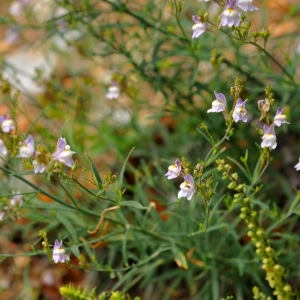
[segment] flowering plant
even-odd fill
[[[3,21],[6,31],[3,49],[7,49],[3,59],[3,75],[0,80],[0,220],[2,241],[0,247],[8,282],[16,286],[38,286],[39,298],[47,298],[49,289],[59,297],[96,297],[93,289],[90,294],[78,287],[93,285],[104,297],[125,300],[124,293],[139,295],[144,299],[298,299],[300,266],[296,263],[299,252],[299,188],[300,154],[298,114],[299,76],[299,46],[295,38],[298,27],[293,27],[298,5],[282,3],[284,14],[280,21],[266,11],[279,9],[273,2],[259,3],[251,0],[155,1],[132,1],[114,0],[92,1],[53,1],[17,0],[6,4],[7,14]],[[11,298],[10,290],[3,283],[4,297]],[[30,290],[25,290],[29,298],[38,297]],[[22,57],[13,51],[20,46]],[[20,269],[9,277],[16,264]],[[42,278],[35,278],[43,266]],[[23,264],[18,259],[19,255],[25,257]],[[70,285],[62,286],[67,278]],[[288,26],[280,23],[289,20]]]

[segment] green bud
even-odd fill
[[[218,165],[217,170],[219,171],[223,171],[223,166],[222,165]]]
[[[241,212],[245,213],[248,212],[248,208],[246,207],[242,207],[241,210]]]
[[[252,217],[254,217],[258,214],[257,213],[256,211],[252,211],[251,214]]]
[[[263,262],[263,264],[267,265],[269,263],[269,259],[268,258],[264,258],[262,262]]]
[[[274,269],[277,271],[281,271],[283,269],[281,265],[277,264],[274,266]]]
[[[284,291],[287,292],[291,292],[292,290],[291,286],[288,284],[286,284],[283,288]]]
[[[236,187],[236,183],[233,181],[231,181],[227,186],[228,189],[234,189]]]
[[[238,180],[238,174],[236,172],[232,174],[232,178],[236,181]]]
[[[231,166],[228,164],[224,164],[224,170],[229,171],[231,170]]]
[[[256,248],[261,248],[262,244],[261,242],[258,242],[255,244]]]
[[[254,236],[254,232],[250,230],[247,232],[247,234],[249,237],[253,237]]]
[[[250,229],[252,229],[256,226],[254,224],[250,222],[248,225],[249,230]]]
[[[261,249],[256,249],[257,256],[258,255],[262,256],[261,255],[263,254],[263,250]]]
[[[224,165],[225,164],[225,160],[223,159],[217,159],[216,162],[218,165]]]
[[[268,254],[269,253],[273,251],[274,250],[270,247],[266,247],[265,250]]]
[[[257,235],[259,236],[263,235],[264,231],[262,229],[258,229],[256,232]]]
[[[247,214],[241,213],[240,216],[241,219],[246,219],[247,216],[245,215]]]
[[[239,198],[235,198],[233,201],[233,204],[239,204],[240,203],[240,199]]]
[[[243,184],[239,184],[236,188],[236,191],[241,191],[243,189],[244,185]]]

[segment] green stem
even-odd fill
[[[256,42],[247,41],[244,43],[252,45],[256,47],[266,55],[273,63],[277,65],[280,69],[290,80],[293,85],[296,86],[296,84],[293,77],[279,61],[273,56],[263,47],[256,43]]]
[[[18,179],[23,182],[27,185],[31,187],[36,191],[48,197],[58,203],[70,209],[82,212],[82,213],[93,216],[99,216],[99,214],[93,211],[88,210],[80,207],[71,205],[65,202],[53,195],[42,189],[37,185],[36,185],[23,177],[15,173],[13,170],[0,166],[0,170],[1,170],[7,174],[12,176]]]

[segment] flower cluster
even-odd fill
[[[183,197],[187,198],[187,200],[191,200],[196,191],[195,183],[193,177],[189,174],[185,174],[182,170],[181,163],[179,159],[176,159],[174,163],[168,167],[168,170],[166,174],[165,172],[165,176],[167,176],[167,179],[173,179],[179,177],[183,177],[184,181],[180,184],[180,190],[178,193],[178,198],[182,198]]]
[[[247,122],[248,120],[248,113],[246,109],[246,104],[248,100],[247,99],[243,101],[241,98],[238,98],[235,104],[231,114],[233,121],[237,123],[238,121]],[[217,93],[215,90],[214,92],[216,99],[212,101],[212,106],[208,111],[207,109],[207,113],[220,112],[226,112],[227,110],[227,101],[225,95],[221,93]]]
[[[278,107],[275,115],[272,122],[270,121],[269,114],[271,107],[271,103],[268,99],[264,99],[257,102],[258,108],[261,112],[260,122],[265,119],[265,122],[262,127],[263,131],[261,144],[261,148],[267,148],[274,150],[277,146],[277,140],[275,130],[276,127],[280,127],[283,124],[290,124],[287,120],[287,116],[284,112],[284,108]],[[231,116],[232,120],[236,123],[240,121],[243,122],[248,122],[248,116],[246,107],[247,99],[243,101],[241,98],[238,98],[232,110]],[[216,113],[223,112],[227,121],[228,121],[227,102],[225,95],[221,93],[214,91],[215,98],[212,102],[212,107],[206,111],[209,113]],[[299,162],[294,166],[296,171],[300,171],[300,157]]]
[[[275,127],[279,127],[283,124],[288,124],[286,114],[284,114],[284,109],[280,107],[279,107],[275,115],[272,123],[267,120],[267,124],[263,124],[263,134],[262,138],[261,147],[264,148],[275,149],[277,146],[277,141],[275,131]],[[258,107],[261,111],[263,115],[267,113],[269,113],[270,108],[269,101],[267,100],[259,100],[258,103]],[[262,115],[261,119],[265,118]]]
[[[46,168],[50,167],[51,163],[58,162],[70,168],[74,165],[73,155],[75,154],[67,143],[65,138],[61,137],[59,138],[57,143],[55,152],[51,154],[48,153],[40,147],[35,148],[35,142],[33,136],[29,135],[25,140],[19,143],[17,157],[24,159],[31,159],[35,175],[36,174],[45,172]],[[8,150],[8,146],[10,135],[15,133],[16,129],[15,123],[9,116],[5,115],[0,117],[0,126],[2,133],[0,136],[0,156],[2,159],[6,158],[9,152]]]
[[[253,0],[225,0],[225,6],[220,16],[220,26],[239,27],[241,22],[241,12],[255,11],[255,10],[259,9],[252,4]],[[205,22],[204,18],[200,18],[194,14],[192,17],[194,24],[192,27],[192,39],[197,38],[203,33],[207,30],[207,25]],[[207,2],[211,0],[199,0],[202,2]]]
[[[272,124],[267,117],[267,122],[263,126],[263,132],[261,146],[263,148],[275,149],[277,146],[277,141],[275,131],[275,127],[279,127],[283,124],[288,124],[287,120],[287,116],[284,112],[283,108],[279,107],[275,115]],[[235,102],[235,104],[231,114],[232,120],[236,123],[240,121],[243,122],[248,122],[248,115],[246,107],[247,99],[243,101],[240,97]],[[212,102],[212,107],[206,111],[208,113],[212,113],[225,112],[227,116],[227,103],[225,95],[221,93],[214,92],[216,98]],[[265,119],[265,115],[269,115],[269,111],[271,107],[270,102],[266,99],[262,100],[259,100],[257,104],[259,109],[262,113],[260,120]]]
[[[57,161],[71,168],[73,166],[74,162],[72,157],[75,152],[71,151],[70,147],[67,143],[65,138],[60,137],[58,140],[55,152],[51,154],[51,159],[48,158],[47,154],[40,151],[35,151],[35,145],[33,137],[30,134],[25,141],[20,145],[18,157],[23,158],[32,159],[32,162],[35,174],[44,172],[51,161],[53,162]]]

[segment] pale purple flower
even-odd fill
[[[278,127],[285,123],[289,123],[287,121],[287,116],[283,113],[284,109],[279,107],[277,110],[276,115],[275,115],[273,123]]]
[[[166,175],[164,176],[167,176],[167,179],[173,179],[178,177],[179,175],[180,177],[181,171],[181,163],[179,159],[176,159],[174,163],[175,164],[170,165],[168,168],[168,172],[164,174]]]
[[[23,158],[29,158],[33,157],[34,153],[34,140],[32,136],[30,134],[19,149],[19,153],[18,157]]]
[[[178,194],[178,198],[186,197],[188,199],[186,200],[191,200],[195,192],[196,192],[195,185],[193,177],[189,174],[188,174],[184,176],[184,181],[180,186],[180,190]]]
[[[5,157],[7,156],[8,152],[8,151],[2,139],[0,139],[0,156]]]
[[[207,30],[207,24],[204,23],[200,21],[199,17],[195,15],[193,15],[192,18],[195,24],[192,27],[192,39],[197,38]]]
[[[65,250],[62,245],[63,241],[55,240],[54,248],[53,249],[53,253],[52,257],[54,262],[56,263],[60,262],[63,263],[67,261],[69,261],[69,255],[66,254]]]
[[[9,13],[14,16],[15,16],[19,15],[28,4],[30,4],[31,0],[17,0],[12,2],[9,8]]]
[[[70,150],[70,146],[66,143],[66,139],[61,137],[58,140],[56,150],[52,155],[52,159],[55,160],[56,160],[64,164],[69,167],[72,167],[74,163],[73,159],[72,157],[75,152]]]
[[[10,26],[7,30],[5,34],[5,38],[4,39],[6,43],[10,45],[14,43],[20,36],[19,29],[17,26]]]
[[[276,125],[272,124],[269,126],[265,124],[263,127],[263,134],[262,138],[261,147],[263,148],[267,147],[271,149],[275,149],[277,147],[277,143],[276,138],[274,126]]]
[[[300,158],[299,156],[299,160],[298,163],[293,167],[297,170],[295,171],[300,171]]]
[[[221,26],[227,26],[231,27],[234,26],[238,27],[240,24],[240,17],[241,17],[240,13],[237,9],[237,0],[226,0],[226,6],[224,11],[222,12],[221,17]]]
[[[237,6],[242,10],[245,11],[254,11],[259,9],[252,4],[253,0],[238,0]]]
[[[234,108],[232,115],[234,122],[242,121],[243,122],[248,122],[247,111],[245,107],[247,100],[247,98],[244,102],[243,100],[239,98]]]
[[[47,166],[45,163],[38,161],[40,160],[34,159],[32,162],[34,168],[34,172],[35,174],[40,173],[44,173]]]
[[[10,205],[11,207],[16,206],[21,206],[23,203],[23,198],[22,194],[16,193],[10,200]]]
[[[0,213],[0,221],[2,221],[5,215],[5,212],[1,210]]]
[[[106,98],[110,100],[117,99],[120,95],[120,89],[119,85],[115,82],[112,82],[110,86],[108,87],[108,91],[105,96]]]
[[[217,93],[215,90],[214,93],[216,98],[212,103],[212,108],[208,110],[207,109],[207,113],[216,112],[221,112],[225,111],[226,107],[226,99],[225,95],[221,93]]]
[[[0,120],[1,124],[2,132],[7,133],[11,132],[11,131],[15,130],[15,124],[13,120],[11,119],[6,115],[2,116],[1,115]]]

